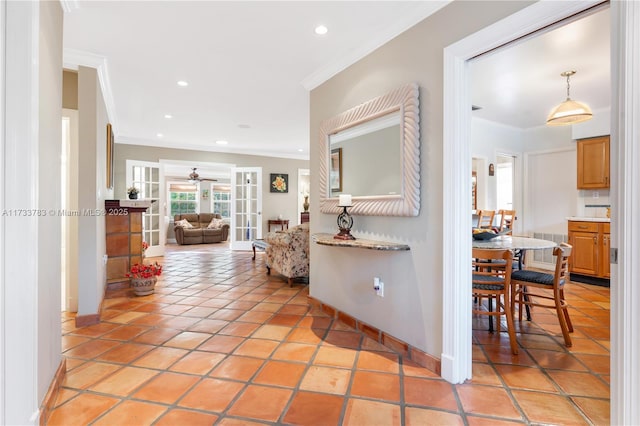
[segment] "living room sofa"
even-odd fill
[[[273,269],[288,278],[289,285],[292,285],[295,278],[309,277],[309,223],[304,223],[283,231],[270,232],[264,236],[264,240],[267,244],[265,252],[267,257],[266,261],[268,274]]]
[[[214,243],[222,242],[227,240],[229,231],[229,224],[225,223],[220,224],[219,227],[208,228],[213,218],[222,220],[220,214],[206,213],[199,214],[179,214],[174,216],[174,229],[176,241],[179,245],[191,244]],[[193,227],[183,226],[178,223],[184,219]]]

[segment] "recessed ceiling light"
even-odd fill
[[[301,147],[299,150],[298,148],[298,152],[303,152],[304,151]]]
[[[228,141],[224,140],[218,140],[217,139],[216,144],[223,145],[227,145],[228,143]]]
[[[238,124],[239,129],[240,128],[247,129],[251,127],[249,124]]]
[[[160,138],[162,138],[164,135],[161,133],[157,133],[157,137]]]
[[[164,118],[169,119],[173,118],[174,117],[170,114],[166,114],[165,113]]]
[[[323,35],[327,34],[328,30],[328,28],[327,27],[323,25],[320,25],[315,28],[315,33],[319,35]]]
[[[185,87],[189,85],[189,83],[185,81],[181,80],[177,82],[178,85],[182,87]]]

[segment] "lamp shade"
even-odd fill
[[[568,125],[586,121],[592,118],[592,111],[586,104],[572,100],[568,98],[563,102],[553,109],[545,123],[550,126]]]
[[[567,96],[566,100],[556,107],[550,114],[546,122],[547,125],[552,126],[569,125],[589,120],[593,115],[591,110],[587,105],[570,99],[570,77],[577,73],[574,69],[561,73],[561,77],[566,77],[567,85]]]

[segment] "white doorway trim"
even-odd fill
[[[538,2],[449,46],[444,49],[444,77],[443,160],[444,164],[443,181],[443,229],[447,229],[447,235],[443,235],[443,331],[442,376],[450,382],[460,383],[472,376],[472,349],[470,296],[471,290],[471,241],[468,235],[470,187],[468,178],[471,174],[471,153],[469,133],[471,126],[471,100],[469,86],[470,74],[468,60],[489,50],[498,47],[592,6],[598,2],[586,1],[582,2]]]
[[[610,424],[640,424],[640,334],[637,329],[640,322],[640,292],[638,288],[640,277],[640,205],[638,194],[640,190],[640,148],[638,143],[640,139],[640,4],[636,1],[612,1],[611,6],[612,103],[611,118],[611,194],[612,216],[611,225],[612,247],[619,249],[618,264],[611,267],[611,408]]]
[[[636,330],[640,321],[640,292],[636,289],[640,278],[640,264],[636,261],[640,254],[640,206],[637,195],[640,191],[640,170],[636,167],[640,160],[640,150],[637,143],[640,138],[640,39],[640,3],[631,1],[611,2],[612,59],[612,152],[611,159],[612,179],[611,202],[613,208],[612,223],[612,243],[619,248],[618,265],[612,265],[611,292],[611,424],[640,424],[640,405],[634,402],[640,398],[640,334]],[[443,228],[448,232],[443,238],[443,329],[442,377],[451,382],[460,383],[472,377],[471,345],[470,272],[471,243],[468,237],[470,154],[469,132],[471,116],[469,89],[468,59],[496,47],[593,6],[600,2],[585,1],[581,2],[539,2],[444,49],[443,208]]]

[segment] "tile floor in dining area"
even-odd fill
[[[249,252],[229,252],[227,244],[169,247],[163,260],[164,270],[153,295],[138,298],[123,290],[109,292],[103,304],[101,323],[76,329],[73,314],[63,313],[63,352],[68,370],[47,424],[52,425],[245,425],[268,424],[314,425],[405,425],[609,424],[609,288],[570,282],[566,290],[574,328],[572,348],[565,348],[553,311],[535,309],[532,322],[517,322],[520,354],[512,356],[506,332],[489,334],[485,320],[474,319],[473,379],[454,386],[430,371],[402,358],[388,349],[307,304],[308,286],[297,282],[291,289],[281,275],[266,275],[263,252],[253,262]]]

